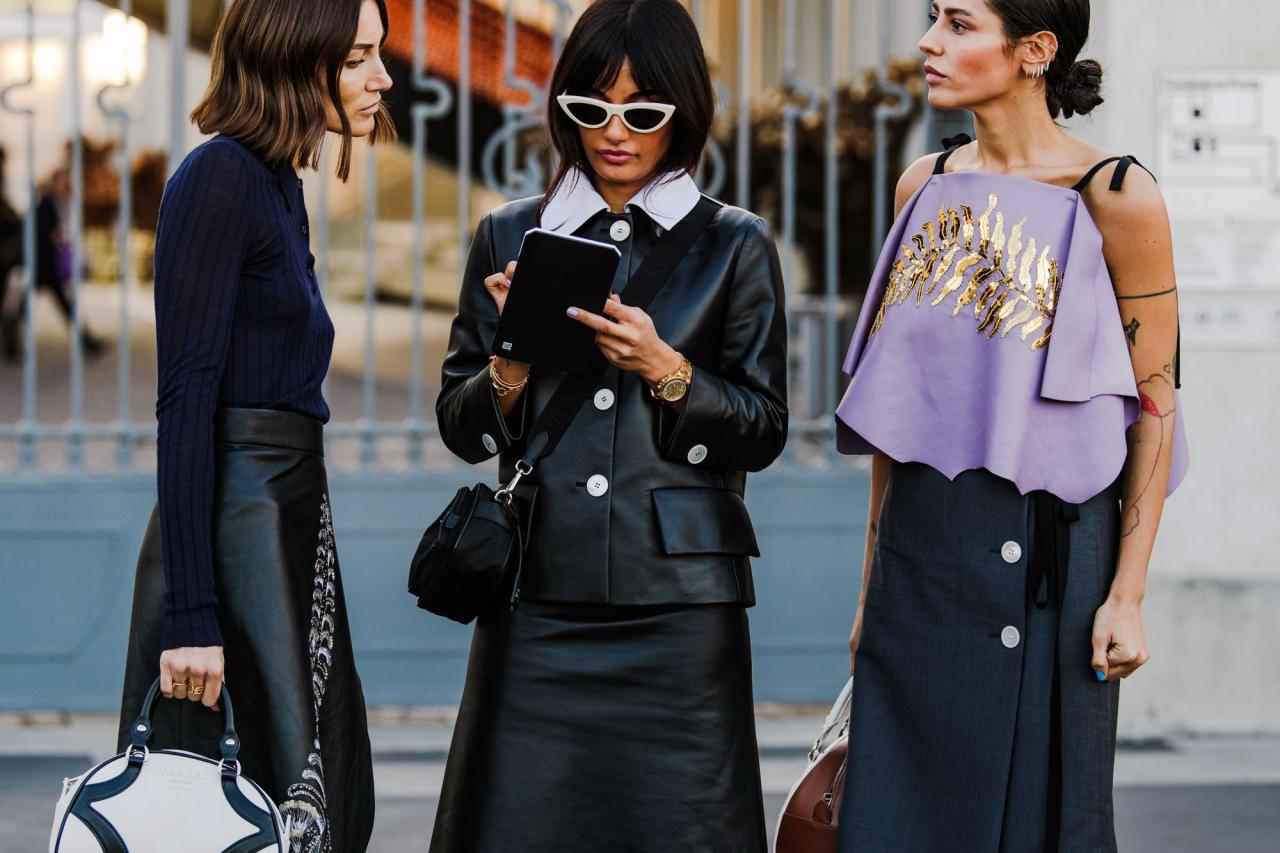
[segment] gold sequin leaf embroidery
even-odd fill
[[[977,332],[992,340],[999,333],[1002,339],[1017,329],[1023,342],[1039,331],[1031,346],[1035,351],[1048,345],[1061,284],[1059,265],[1048,245],[1038,248],[1034,238],[1024,239],[1025,216],[1006,231],[1005,215],[998,210],[998,196],[992,192],[986,211],[975,222],[971,206],[940,207],[936,221],[927,221],[901,248],[902,257],[893,264],[884,294],[868,335],[873,335],[883,326],[888,310],[913,298],[918,307],[928,298],[930,307],[938,307],[955,294],[951,317],[972,306]]]

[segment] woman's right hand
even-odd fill
[[[183,647],[163,651],[160,658],[161,691],[167,698],[186,699],[219,711],[217,703],[222,688],[224,672],[224,656],[222,646],[207,647]],[[195,688],[196,692],[189,690],[188,685]]]
[[[484,285],[496,305],[500,317],[502,313],[512,280],[516,269],[516,261],[512,261],[507,264],[505,271],[491,275],[484,279]]]
[[[505,272],[493,274],[484,279],[484,286],[494,301],[500,317],[502,315],[512,279],[518,262],[512,261],[507,264]],[[515,384],[528,377],[530,369],[528,364],[499,357],[497,361],[498,373],[504,381]],[[514,410],[518,393],[508,395],[501,398],[502,409],[504,417]]]

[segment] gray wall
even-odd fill
[[[111,710],[118,706],[136,553],[155,497],[152,477],[0,482],[0,505],[9,509],[0,522],[0,573],[6,594],[0,598],[0,710],[58,709]],[[867,477],[843,464],[821,473],[786,467],[752,477],[747,495],[764,556],[755,564],[759,606],[752,611],[757,699],[764,701],[829,702],[848,673],[847,640],[864,529]],[[331,485],[335,527],[355,646],[366,694],[371,704],[454,704],[459,699],[471,629],[416,609],[405,589],[407,565],[425,524],[442,508],[460,484],[494,476],[489,469],[458,470],[452,473],[396,478],[334,475]]]
[[[1125,686],[1121,725],[1133,734],[1171,730],[1280,733],[1280,619],[1280,558],[1271,536],[1280,507],[1276,482],[1280,472],[1280,445],[1273,436],[1280,417],[1280,346],[1204,345],[1184,336],[1182,407],[1192,454],[1192,469],[1181,488],[1168,503],[1150,569],[1149,593],[1144,608],[1153,660]],[[1164,70],[1219,68],[1277,70],[1280,66],[1275,50],[1280,21],[1275,4],[1261,0],[1224,0],[1210,4],[1188,0],[1130,0],[1094,4],[1094,39],[1084,52],[1104,64],[1106,104],[1072,126],[1106,149],[1135,156],[1157,169],[1157,76]],[[1198,212],[1193,200],[1170,205],[1175,243]],[[1272,291],[1280,290],[1280,267],[1273,266]]]

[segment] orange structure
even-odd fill
[[[508,104],[524,106],[530,101],[527,93],[506,85],[503,76],[504,42],[504,12],[485,3],[473,2],[471,6],[471,88],[473,95],[495,106]],[[458,0],[432,0],[426,4],[425,57],[427,72],[457,86],[460,71],[459,6]],[[552,35],[538,27],[516,20],[514,75],[543,87],[551,76],[553,57]],[[388,0],[389,28],[386,51],[411,67],[414,59],[413,0]]]

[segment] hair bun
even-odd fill
[[[1048,93],[1051,111],[1055,116],[1060,113],[1067,119],[1076,114],[1086,114],[1105,101],[1101,94],[1103,70],[1100,64],[1093,60],[1083,60],[1072,63],[1063,75],[1057,80],[1052,82]]]

